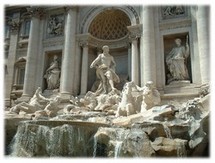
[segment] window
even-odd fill
[[[19,85],[23,85],[24,83],[25,69],[24,67],[20,67],[19,69],[18,67],[18,71],[17,84]]]
[[[22,37],[26,37],[26,39],[29,35],[30,29],[30,24],[31,24],[30,20],[25,20],[22,25],[21,35]]]
[[[22,89],[24,84],[25,72],[26,61],[26,57],[22,57],[20,58],[19,58],[17,62],[15,64],[15,73],[14,80],[15,78],[14,82],[14,86],[15,90]]]
[[[29,36],[30,28],[30,20],[26,20],[28,21],[25,21],[24,26],[24,33],[23,31],[24,35],[25,36]]]

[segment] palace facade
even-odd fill
[[[70,98],[70,96],[85,95],[87,91],[94,90],[96,86],[96,70],[90,68],[90,64],[97,56],[101,52],[104,45],[108,45],[110,49],[110,54],[114,57],[116,64],[116,72],[119,76],[121,81],[118,85],[119,90],[126,81],[134,81],[135,84],[142,87],[148,81],[153,81],[163,98],[167,97],[192,96],[198,95],[200,90],[205,84],[209,84],[210,80],[209,23],[210,17],[209,12],[209,6],[132,6],[127,5],[123,6],[5,6],[5,63],[4,67],[5,71],[5,105],[10,106],[14,104],[14,101],[25,101],[30,99],[38,87],[42,88],[44,94],[50,94],[58,92],[65,98]],[[182,53],[184,48],[187,52],[185,57],[171,59],[171,65],[167,59],[174,47],[176,39],[181,39]],[[58,71],[53,70],[51,73],[58,73],[55,76],[58,81],[54,86],[49,86],[46,73],[51,66],[55,57]],[[174,76],[180,76],[181,69],[185,69],[187,74],[186,78],[178,78]],[[178,69],[177,74],[174,69]]]

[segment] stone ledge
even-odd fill
[[[161,99],[165,99],[180,98],[185,98],[189,97],[192,98],[199,97],[199,94],[197,93],[188,93],[184,92],[186,93],[169,93],[162,95],[161,94]]]

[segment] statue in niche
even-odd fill
[[[48,24],[48,34],[53,35],[62,35],[63,33],[63,18],[60,16],[53,16],[51,17],[50,18]]]
[[[60,70],[59,66],[58,61],[57,62],[58,57],[59,56],[55,55],[53,61],[50,65],[48,69],[47,69],[45,74],[44,77],[46,79],[47,85],[47,89],[51,90],[59,88],[60,82]]]
[[[91,63],[90,68],[96,67],[96,73],[97,77],[100,81],[100,83],[97,90],[96,89],[96,94],[100,94],[102,93],[106,94],[110,92],[111,91],[115,91],[116,89],[114,86],[114,82],[119,83],[120,81],[119,77],[118,76],[115,72],[115,68],[116,64],[113,57],[109,54],[109,47],[105,45],[102,49],[103,51],[103,53],[99,54],[97,58]]]
[[[188,41],[188,37],[187,35],[186,43],[186,47],[182,46],[181,43],[182,42],[180,38],[175,39],[176,47],[174,47],[166,57],[166,62],[169,72],[167,75],[167,83],[169,84],[173,81],[177,81],[188,80],[190,79],[189,76],[187,68],[187,59],[189,56],[189,48]]]

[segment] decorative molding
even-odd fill
[[[73,6],[68,6],[64,7],[64,9],[66,12],[67,14],[70,9],[72,10],[76,10],[77,11],[79,7],[75,5]]]
[[[96,10],[101,7],[99,7],[98,5],[98,7],[94,7],[93,9],[88,12],[90,13],[87,13],[86,18],[85,16],[82,22],[80,27],[80,31],[83,32],[83,29],[88,19],[91,17],[95,10]]]
[[[64,37],[53,37],[55,38],[50,38],[43,41],[43,46],[46,47],[55,46],[59,45],[63,45],[64,43]]]
[[[129,46],[127,45],[128,43],[128,35],[127,35],[124,37],[120,39],[116,40],[104,40],[98,39],[92,36],[91,34],[87,33],[85,34],[80,34],[76,35],[76,40],[79,44],[80,46],[84,46],[86,45],[91,46],[97,48],[102,48],[102,46],[107,45],[108,45],[110,49],[112,49],[125,47]]]
[[[176,21],[172,22],[171,20],[171,22],[167,22],[161,23],[159,25],[160,30],[175,29],[177,28],[190,27],[192,23],[193,22],[189,19],[182,19],[184,20]]]
[[[135,9],[131,6],[126,6],[134,15],[136,20],[136,24],[139,24],[140,23],[139,18],[139,16]]]
[[[25,44],[27,45],[29,41],[29,39],[22,39],[18,42],[19,48],[23,48]]]

